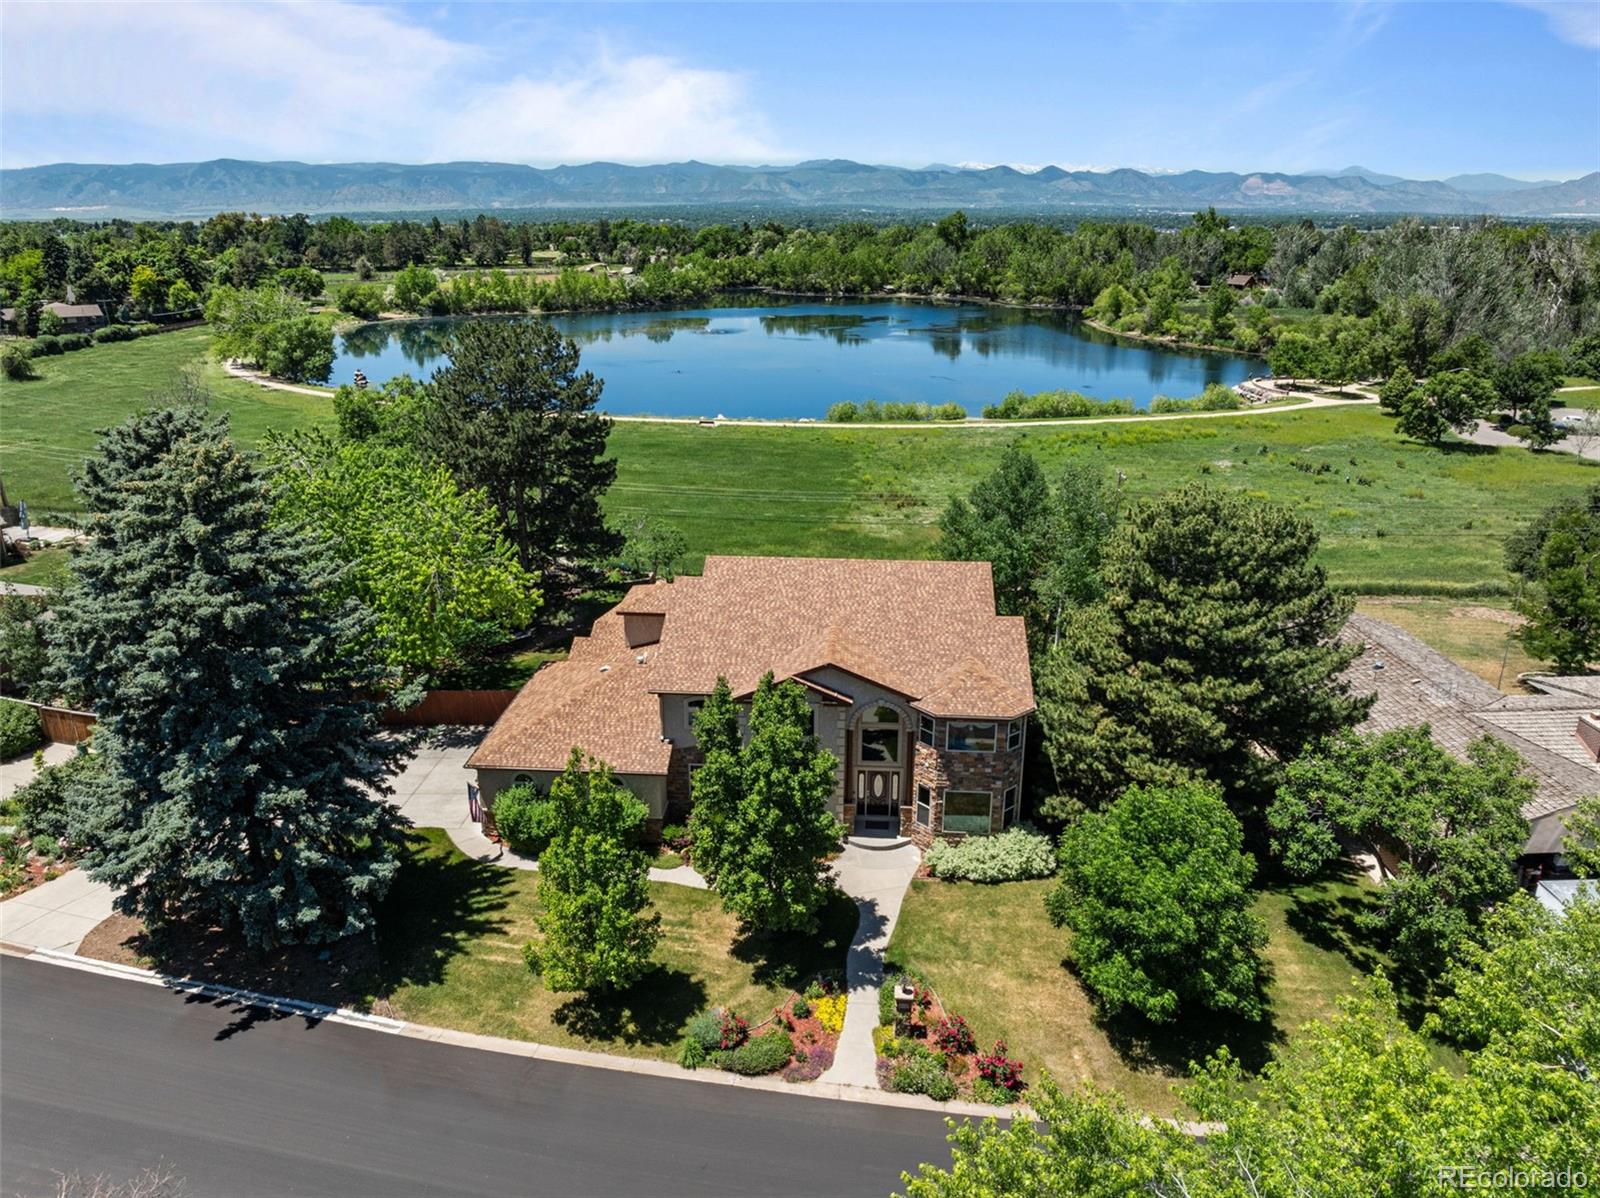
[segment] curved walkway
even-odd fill
[[[859,923],[848,954],[846,973],[848,996],[844,1026],[837,1047],[834,1063],[819,1079],[824,1082],[876,1089],[876,1052],[871,1035],[878,1022],[878,992],[884,979],[884,952],[890,940],[906,891],[921,861],[921,852],[911,843],[889,850],[866,848],[849,843],[834,867],[839,886],[857,903]]]

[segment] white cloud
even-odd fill
[[[1552,32],[1563,41],[1588,49],[1600,49],[1600,5],[1590,0],[1511,0],[1519,6],[1531,9],[1544,15]]]
[[[275,157],[318,161],[492,159],[540,163],[604,159],[642,161],[692,155],[722,161],[751,161],[779,156],[740,76],[655,56],[572,52],[551,42],[490,47],[466,44],[411,21],[405,12],[336,0],[296,2],[280,4],[7,4],[0,93],[8,142],[37,163],[67,156],[68,144],[52,151],[52,121],[81,125],[86,121],[142,144],[172,147],[164,158]],[[505,61],[515,51],[538,65]]]

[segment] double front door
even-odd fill
[[[898,825],[904,782],[904,749],[901,725],[893,708],[879,707],[858,725],[855,749],[856,766],[855,789],[857,820],[865,824],[892,827]]]

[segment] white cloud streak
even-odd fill
[[[450,39],[391,9],[332,0],[276,4],[7,4],[5,12],[1,93],[7,137],[35,162],[67,157],[68,144],[52,153],[50,123],[96,122],[141,143],[182,147],[182,157],[278,157],[316,161],[489,159],[539,163],[604,159],[638,162],[697,156],[723,161],[770,160],[781,156],[740,75],[683,64],[673,59],[545,42],[514,47],[536,66],[504,61],[513,48],[477,46]],[[26,138],[10,136],[25,123]]]
[[[1511,0],[1517,5],[1543,14],[1552,32],[1564,42],[1588,49],[1600,49],[1600,5],[1590,0]]]

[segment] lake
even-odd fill
[[[844,400],[958,402],[973,416],[1011,391],[1075,390],[1100,399],[1126,397],[1142,408],[1156,395],[1191,396],[1213,382],[1232,384],[1267,370],[1261,361],[1224,354],[1173,351],[1116,340],[1064,314],[916,301],[787,301],[733,294],[706,308],[560,315],[549,321],[581,347],[583,366],[605,380],[601,408],[612,413],[699,417],[822,418],[830,404]],[[357,368],[375,385],[404,372],[425,379],[446,362],[450,332],[460,321],[528,317],[452,317],[365,325],[337,338],[332,383],[350,383]]]

